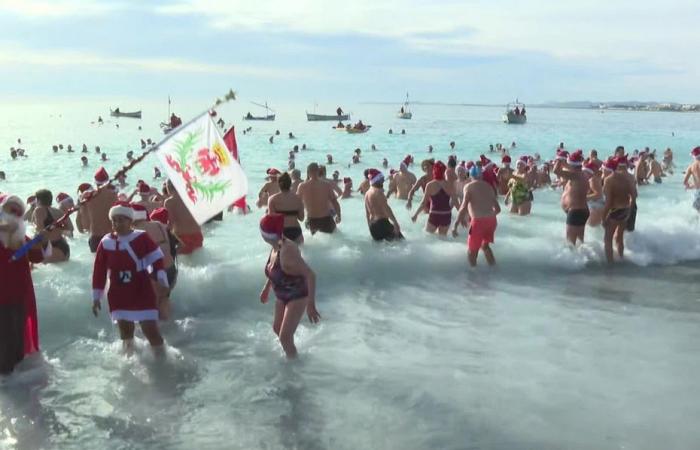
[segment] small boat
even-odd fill
[[[506,105],[506,111],[502,117],[504,123],[511,124],[525,124],[527,120],[525,105],[520,103],[516,99],[516,102]]]
[[[365,125],[364,128],[359,129],[354,127],[346,128],[345,129],[346,132],[351,134],[355,134],[366,133],[371,127],[371,125]]]
[[[336,115],[328,115],[314,114],[306,112],[308,122],[309,121],[345,121],[350,120],[350,114]]]
[[[274,121],[275,117],[274,110],[268,107],[267,102],[264,105],[253,102],[250,102],[255,105],[266,109],[266,115],[262,116],[255,116],[248,112],[243,118],[244,120],[261,121]],[[273,114],[268,113],[272,110]]]
[[[115,117],[121,117],[136,118],[141,119],[142,114],[141,110],[133,112],[121,112],[118,107],[114,110],[110,110],[110,116]]]
[[[412,119],[412,112],[410,111],[409,104],[409,97],[407,92],[406,99],[406,100],[403,105],[400,109],[397,114],[398,119],[404,119],[408,120]]]

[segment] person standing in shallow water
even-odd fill
[[[133,344],[135,323],[139,323],[142,331],[156,354],[163,354],[163,339],[158,328],[159,313],[156,296],[149,274],[149,267],[155,275],[160,289],[167,290],[169,285],[163,262],[163,253],[156,243],[150,238],[147,232],[132,229],[134,211],[128,203],[122,202],[116,204],[108,211],[114,232],[105,236],[98,245],[93,271],[92,285],[93,289],[93,302],[92,311],[96,318],[101,308],[101,301],[108,279],[109,283],[107,295],[111,317],[118,325],[124,351],[128,354],[133,353],[134,348]]]
[[[469,222],[469,229],[467,242],[469,263],[472,267],[476,266],[479,249],[483,252],[489,266],[495,265],[495,258],[490,246],[494,241],[495,232],[497,225],[496,217],[501,211],[496,192],[491,185],[483,180],[481,168],[475,164],[470,170],[470,176],[472,180],[464,189],[464,198],[452,231],[453,236],[457,238],[457,228],[461,223],[466,229]]]
[[[569,155],[566,169],[562,160],[557,160],[554,167],[554,173],[559,177],[567,182],[562,195],[562,207],[566,213],[566,238],[572,245],[576,245],[576,241],[584,242],[585,227],[589,217],[590,213],[587,201],[589,186],[588,180],[582,170],[583,158],[583,153],[580,149]]]
[[[613,256],[613,239],[616,239],[618,254],[621,260],[624,256],[624,234],[627,224],[637,193],[635,184],[630,181],[626,166],[626,157],[621,157],[607,163],[614,172],[605,178],[603,188],[605,199],[605,206],[603,212],[604,219],[603,224],[605,230],[604,243],[607,262],[611,265],[614,261]]]
[[[445,179],[446,165],[438,160],[433,166],[432,171],[432,180],[427,183],[425,189],[425,194],[421,203],[412,218],[412,222],[416,222],[419,214],[423,211],[428,212],[429,216],[425,229],[431,234],[437,232],[441,235],[446,236],[448,232],[451,221],[451,214],[452,208],[459,208],[459,201],[456,196],[454,190],[454,182],[449,182]]]
[[[278,179],[280,191],[269,198],[268,203],[268,214],[280,214],[284,216],[284,228],[283,233],[286,238],[293,241],[298,244],[302,244],[304,241],[302,229],[299,223],[304,221],[305,215],[303,203],[296,193],[291,191],[291,178],[288,173],[284,173]]]
[[[311,163],[307,168],[307,180],[301,183],[298,188],[297,194],[301,199],[304,205],[308,219],[308,227],[313,235],[318,231],[325,233],[334,233],[337,224],[341,223],[341,208],[333,188],[329,182],[319,177],[319,167],[317,163]],[[332,215],[333,210],[335,213],[335,222]]]
[[[297,350],[294,341],[294,334],[305,311],[311,323],[318,323],[321,317],[316,308],[315,300],[316,280],[316,275],[303,259],[297,245],[284,237],[284,216],[280,214],[268,214],[261,219],[260,229],[263,240],[272,247],[265,269],[266,281],[260,294],[260,302],[266,305],[271,288],[274,292],[277,299],[275,306],[273,328],[287,357],[291,359],[297,357]]]
[[[391,208],[388,204],[386,196],[383,189],[384,177],[382,173],[375,169],[369,169],[368,176],[371,187],[365,195],[365,206],[367,222],[371,236],[376,241],[384,240],[389,241],[396,239],[402,239],[400,228]]]
[[[52,192],[43,189],[36,192],[35,196],[37,201],[37,206],[33,214],[32,220],[37,230],[42,230],[51,225],[58,219],[64,215],[61,211],[52,207]],[[52,245],[52,250],[51,255],[45,258],[43,262],[50,263],[54,263],[67,261],[70,257],[70,248],[68,243],[63,235],[64,231],[72,231],[72,224],[67,221],[46,234]]]

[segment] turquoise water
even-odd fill
[[[232,215],[205,230],[205,250],[180,262],[180,278],[174,295],[175,321],[163,327],[170,354],[167,363],[154,362],[144,344],[138,356],[127,360],[119,354],[118,333],[104,314],[97,320],[90,313],[90,272],[92,262],[84,236],[72,241],[72,261],[61,266],[40,266],[34,271],[43,351],[0,384],[0,448],[297,448],[301,449],[388,448],[689,449],[699,445],[700,396],[695,381],[700,374],[699,286],[700,224],[681,183],[681,169],[659,186],[641,187],[636,232],[627,238],[627,261],[609,270],[602,262],[602,230],[587,230],[587,244],[573,251],[566,246],[558,191],[537,191],[532,217],[500,216],[494,249],[499,267],[467,269],[465,236],[442,240],[423,234],[424,217],[415,225],[401,202],[391,201],[408,241],[395,247],[371,243],[360,197],[342,201],[343,219],[338,235],[309,237],[302,251],[318,275],[317,305],[324,320],[317,327],[304,322],[297,333],[300,360],[286,363],[271,329],[272,307],[258,303],[268,249],[258,236],[259,210],[248,216]],[[513,155],[538,153],[549,158],[561,140],[570,148],[597,148],[603,157],[620,143],[629,148],[673,148],[679,170],[689,162],[688,150],[700,143],[700,116],[692,114],[608,112],[530,108],[527,126],[508,126],[500,122],[501,108],[415,105],[411,122],[394,119],[394,105],[343,105],[354,117],[374,126],[368,134],[351,136],[331,130],[332,123],[306,123],[303,105],[279,105],[275,123],[242,122],[248,104],[242,101],[221,108],[222,117],[237,124],[239,147],[253,194],[261,187],[266,167],[286,168],[288,150],[305,142],[310,149],[296,156],[299,169],[332,153],[338,163],[328,168],[359,182],[363,168],[378,167],[385,156],[394,168],[408,152],[419,161],[432,143],[435,157],[446,160],[453,139],[459,159],[470,159],[487,150],[490,143],[519,144]],[[42,187],[73,193],[80,182],[89,181],[98,166],[93,148],[97,144],[111,157],[106,167],[112,173],[125,162],[127,150],[139,151],[139,138],[161,138],[158,123],[167,115],[167,104],[119,102],[122,110],[143,108],[143,121],[108,118],[110,103],[95,102],[0,106],[0,169],[8,174],[0,189],[25,196]],[[10,162],[8,149],[21,137],[29,158]],[[147,159],[129,178],[150,180],[156,159]],[[201,104],[175,104],[183,119],[204,109]],[[72,144],[77,153],[53,155],[51,144]],[[90,167],[80,168],[80,146],[89,146]],[[362,164],[347,168],[353,149],[362,148]],[[90,124],[100,113],[107,123],[100,127]],[[270,145],[267,139],[277,128],[283,134]],[[406,129],[407,135],[388,135],[387,129]],[[338,105],[326,105],[317,112],[333,112]],[[248,125],[254,128],[248,136],[239,132]],[[298,137],[293,142],[285,137],[290,130]]]

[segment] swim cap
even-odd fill
[[[473,178],[480,178],[482,175],[482,170],[477,165],[473,165],[469,171],[470,177]]]
[[[432,173],[433,179],[438,180],[443,180],[445,176],[446,167],[445,164],[440,161],[437,161],[433,166]]]

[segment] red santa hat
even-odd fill
[[[597,171],[598,167],[597,164],[589,160],[590,161],[586,161],[583,165],[583,171],[593,174]]]
[[[104,167],[100,167],[95,174],[94,177],[97,186],[101,186],[109,181],[109,176],[105,168]]]
[[[492,166],[494,163],[484,155],[480,155],[480,159],[482,167],[484,170]]]
[[[502,161],[503,164],[510,164],[512,160],[510,156],[506,154],[506,155],[503,156]]]
[[[571,166],[579,167],[583,165],[584,158],[582,150],[576,150],[576,151],[570,154],[567,160],[568,164]]]
[[[608,171],[613,172],[618,169],[617,168],[618,164],[617,158],[609,157],[603,164],[603,169]]]
[[[139,186],[139,194],[143,195],[147,195],[150,194],[151,190],[150,186],[144,182],[142,182]]]
[[[700,146],[698,146],[693,149],[690,154],[696,159],[700,159]]]
[[[169,215],[167,209],[163,208],[156,208],[151,212],[149,216],[149,220],[159,222],[167,226],[169,219]]]
[[[36,197],[33,195],[32,195],[28,197],[26,201],[26,204],[31,206],[36,204]]]
[[[617,166],[623,166],[627,167],[629,165],[628,156],[629,155],[624,155],[615,158]]]
[[[566,151],[562,149],[558,149],[556,153],[556,157],[555,159],[563,161],[566,161],[569,155],[570,154]]]
[[[284,226],[284,215],[280,214],[267,214],[261,219],[260,224],[260,228],[261,234],[263,238],[270,241],[277,240],[281,239],[283,234]]]
[[[266,172],[267,175],[272,176],[276,176],[280,175],[281,172],[278,169],[274,168],[268,168]]]
[[[133,211],[133,220],[136,221],[143,221],[148,220],[148,213],[146,207],[140,204],[134,203],[133,202],[130,206]]]
[[[373,168],[368,170],[368,172],[367,177],[370,183],[370,185],[381,183],[384,181],[384,177],[381,171]]]
[[[92,185],[91,185],[88,183],[83,183],[78,186],[78,191],[79,193],[83,193],[87,191],[92,191],[93,189]]]
[[[432,173],[433,179],[438,180],[444,180],[445,178],[446,165],[441,161],[437,161],[433,166]]]
[[[411,163],[413,162],[413,158],[411,155],[407,155],[401,163],[400,166],[401,169],[406,170]]]
[[[68,203],[73,203],[73,199],[67,194],[62,192],[58,194],[57,193],[56,199],[57,203],[61,204]]]
[[[21,214],[25,214],[26,208],[25,204],[18,196],[10,194],[0,194],[0,208],[2,208],[6,205],[13,204],[21,208]]]
[[[134,220],[134,211],[131,206],[128,202],[119,201],[112,206],[109,211],[109,218],[112,219],[116,216],[121,216],[129,218],[130,220]]]

